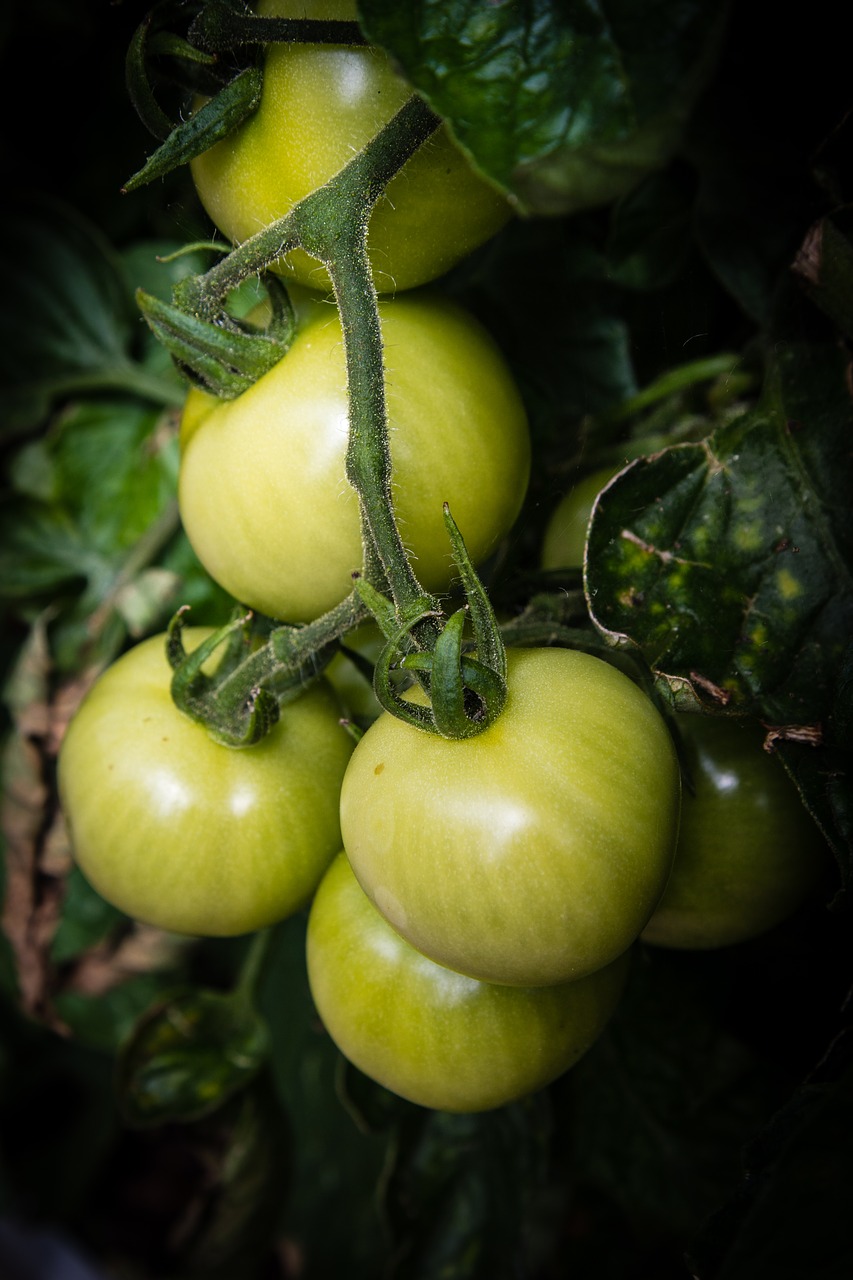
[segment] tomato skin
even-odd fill
[[[543,540],[541,556],[541,568],[548,570],[583,567],[588,528],[593,506],[599,493],[616,473],[612,468],[602,468],[578,479],[559,501],[548,522]]]
[[[535,988],[498,986],[480,982],[437,965],[405,942],[378,913],[358,885],[345,854],[341,853],[325,874],[310,910],[307,941],[309,983],[318,1013],[337,1046],[357,1067],[392,1091],[420,1105],[446,1111],[471,1112],[495,1108],[542,1087],[571,1067],[589,1048],[602,1031],[622,993],[630,958],[626,952],[606,968],[575,982]]]
[[[474,738],[459,742],[428,735],[384,713],[364,734],[347,769],[340,799],[343,843],[361,887],[399,933],[434,961],[488,982],[534,986],[574,979],[603,967],[630,946],[653,912],[669,877],[678,825],[680,777],[671,735],[650,701],[627,677],[603,660],[571,650],[509,650],[508,700],[498,721]]]
[[[210,575],[243,604],[288,622],[308,622],[342,601],[352,588],[352,573],[363,566],[358,498],[345,476],[345,457],[348,439],[348,406],[342,332],[337,310],[329,304],[299,297],[299,332],[287,354],[261,379],[234,401],[217,401],[200,391],[191,391],[186,404],[178,499],[184,526],[193,548]],[[446,590],[454,576],[441,505],[447,501],[475,562],[482,562],[511,527],[521,507],[529,476],[530,446],[525,410],[502,354],[474,318],[446,299],[427,294],[410,294],[379,305],[385,353],[393,499],[401,535],[414,557],[414,570],[427,590]]]
[[[379,131],[413,93],[382,50],[369,47],[297,44],[268,46],[261,104],[253,117],[228,137],[192,161],[190,168],[200,200],[214,223],[235,244],[287,214],[298,201],[329,180]],[[437,278],[500,230],[512,215],[507,199],[474,170],[443,125],[392,180],[369,222],[368,245],[378,292],[403,291]],[[266,16],[355,18],[355,5],[327,0],[269,0],[256,8]],[[327,289],[330,283],[325,268],[302,251],[293,251],[276,265],[280,273],[312,288]]]
[[[755,937],[787,919],[816,887],[827,866],[824,840],[799,799],[780,762],[762,750],[763,732],[758,726],[723,717],[683,713],[677,718],[696,792],[685,789],[679,838],[671,878],[663,897],[642,935],[644,942],[679,949],[710,949],[734,944]]]
[[[170,674],[162,636],[154,636],[126,652],[95,682],[70,723],[59,756],[59,788],[75,859],[98,893],[134,918],[177,933],[207,936],[238,935],[268,926],[304,906],[340,845],[338,799],[340,783],[352,749],[352,741],[340,724],[338,706],[328,687],[318,683],[283,709],[280,721],[257,746],[231,749],[212,741],[205,728],[177,710],[170,696]],[[185,629],[189,649],[209,632],[198,628]]]

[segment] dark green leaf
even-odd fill
[[[614,637],[628,636],[641,647],[650,664],[666,675],[691,678],[700,689],[718,689],[717,698],[777,725],[812,724],[826,715],[834,679],[853,621],[853,587],[844,563],[853,532],[850,463],[835,447],[852,427],[843,356],[834,349],[790,349],[781,353],[776,392],[763,406],[715,432],[703,443],[676,447],[633,465],[604,492],[593,515],[588,546],[588,595],[593,616],[601,629]],[[811,394],[806,406],[804,380]],[[808,416],[790,413],[795,406]]]
[[[199,990],[177,995],[154,1007],[144,1016],[122,1048],[118,1061],[118,1085],[120,1102],[128,1122],[139,1125],[160,1124],[171,1120],[191,1121],[217,1109],[226,1099],[249,1083],[267,1059],[270,1043],[265,1022],[238,997]]]
[[[412,1280],[505,1280],[529,1274],[537,1241],[531,1227],[539,1212],[538,1201],[545,1183],[550,1135],[550,1114],[546,1094],[541,1094],[493,1112],[468,1115],[415,1111],[401,1125],[394,1162],[385,1189],[385,1204],[399,1264],[392,1274]]]
[[[853,1233],[850,1228],[849,1206],[853,1192],[853,1168],[849,1156],[853,1134],[853,1039],[848,1030],[837,1039],[826,1059],[749,1146],[745,1155],[746,1173],[740,1188],[704,1229],[691,1250],[691,1265],[699,1280],[751,1280],[759,1276],[773,1276],[775,1280],[800,1280],[803,1276],[823,1280],[846,1280],[853,1269]]]
[[[688,194],[671,172],[648,177],[638,188],[623,198],[614,208],[607,246],[607,259],[610,276],[614,281],[631,289],[658,290],[675,280],[684,267],[692,249],[691,230],[691,210]]]
[[[519,222],[510,225],[492,248],[489,273],[461,293],[461,302],[477,312],[501,346],[520,384],[531,422],[534,474],[550,461],[564,464],[578,452],[582,418],[620,403],[637,392],[631,334],[608,274],[608,263],[596,229],[580,219]]]
[[[273,1069],[277,1090],[293,1124],[294,1162],[292,1192],[285,1224],[287,1235],[299,1252],[306,1276],[321,1278],[346,1272],[347,1280],[376,1280],[386,1267],[387,1247],[377,1211],[377,1189],[381,1184],[389,1143],[387,1133],[372,1133],[356,1125],[352,1113],[335,1095],[340,1054],[320,1023],[310,997],[305,966],[305,917],[300,914],[286,921],[275,930],[271,954],[265,966],[260,1004],[269,1022],[273,1051]],[[330,1229],[329,1205],[334,1205],[334,1230]]]
[[[729,150],[724,148],[710,160],[703,156],[698,157],[701,173],[701,182],[694,215],[695,236],[713,271],[747,316],[764,327],[771,319],[775,291],[781,271],[787,267],[796,247],[796,210],[791,209],[791,193],[780,178],[763,174],[756,168],[752,152],[735,162]]]
[[[463,0],[449,7],[443,0],[429,0],[417,6],[391,5],[385,0],[360,0],[359,15],[371,39],[391,50],[409,79],[438,113],[448,120],[458,141],[490,178],[513,194],[529,212],[565,213],[611,201],[632,188],[646,173],[666,163],[680,138],[685,119],[708,74],[726,8],[702,1],[658,0],[639,9],[625,0],[612,0],[603,7],[584,0],[491,3],[487,0]]]
[[[362,1132],[368,1134],[381,1134],[390,1130],[410,1112],[412,1104],[365,1075],[341,1054],[337,1062],[336,1092],[355,1123]]]
[[[128,1277],[205,1276],[212,1280],[257,1280],[269,1273],[282,1209],[286,1203],[290,1182],[290,1139],[287,1124],[264,1073],[214,1112],[194,1122],[167,1124],[141,1130],[123,1130],[103,1166],[87,1207],[87,1240],[100,1258],[122,1258],[121,1267]]]
[[[229,1280],[231,1276],[261,1276],[267,1268],[291,1183],[291,1133],[265,1074],[260,1079],[230,1102],[224,1111],[206,1120],[212,1135],[218,1137],[218,1156],[215,1181],[206,1176],[207,1211],[198,1216],[186,1252],[191,1272]]]
[[[126,919],[122,912],[105,901],[92,887],[76,866],[67,877],[61,921],[51,944],[51,956],[55,963],[61,964],[104,939],[118,924]]]
[[[0,417],[3,435],[9,436],[40,423],[55,398],[88,389],[118,388],[151,397],[160,404],[176,400],[174,391],[156,378],[147,378],[130,357],[137,321],[129,288],[117,256],[100,232],[73,210],[55,201],[37,200],[5,210],[0,227],[0,268],[4,283],[4,304],[0,317]]]
[[[571,1106],[574,1174],[613,1198],[630,1218],[646,1225],[686,1233],[697,1229],[709,1212],[738,1184],[740,1145],[750,1137],[757,1123],[768,1118],[783,1086],[774,1072],[763,1069],[744,1045],[722,1029],[714,1009],[706,1003],[701,982],[665,953],[648,951],[633,965],[626,992],[617,1013],[598,1043],[564,1080]],[[725,988],[719,974],[716,987]]]
[[[114,1055],[139,1019],[154,1002],[162,999],[167,982],[162,974],[146,973],[130,977],[105,991],[92,995],[72,990],[60,991],[55,1000],[56,1013],[80,1044],[106,1054]]]

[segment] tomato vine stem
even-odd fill
[[[433,672],[432,659],[445,623],[438,600],[423,591],[406,552],[394,515],[382,335],[367,245],[368,221],[389,182],[441,123],[420,97],[413,94],[384,128],[328,182],[298,203],[286,216],[243,242],[202,276],[188,277],[176,289],[168,323],[189,367],[194,339],[208,366],[217,344],[205,337],[204,325],[220,330],[229,323],[224,300],[243,280],[268,268],[290,250],[300,248],[327,268],[341,321],[347,373],[350,424],[345,473],[360,499],[363,537],[362,585],[337,609],[305,627],[274,627],[267,643],[236,662],[227,663],[215,681],[201,673],[201,653],[182,670],[179,654],[172,692],[179,706],[206,722],[219,740],[238,746],[258,741],[275,717],[275,704],[287,701],[322,670],[343,635],[372,611],[390,643],[383,667],[390,672],[396,659],[415,649],[428,657],[411,669],[428,692]],[[462,661],[462,614],[456,623],[457,641],[446,648],[441,664],[442,707],[421,717],[423,727],[450,737],[466,737],[486,726],[500,712],[505,696],[505,665],[498,627],[455,524],[448,520],[449,548],[456,559],[469,602],[477,647],[494,680],[476,677],[486,695],[466,696],[466,676],[484,664]],[[405,714],[401,701],[387,681],[379,700],[396,714]],[[386,592],[391,596],[393,616],[369,603]],[[227,642],[234,625],[223,628],[215,644]],[[181,329],[179,311],[187,314],[187,326]],[[242,338],[234,333],[235,352]]]

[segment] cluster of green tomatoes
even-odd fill
[[[154,637],[127,651],[92,687],[69,727],[60,755],[60,791],[78,864],[98,891],[132,917],[181,934],[223,936],[254,932],[308,908],[307,973],[319,1017],[343,1053],[366,1074],[417,1104],[456,1112],[492,1108],[546,1085],[570,1067],[597,1039],[617,1005],[636,940],[671,947],[713,947],[738,942],[783,920],[814,884],[820,865],[812,827],[776,761],[761,751],[759,728],[708,716],[682,716],[678,727],[690,765],[690,786],[683,788],[672,732],[644,691],[610,662],[571,649],[510,649],[505,708],[489,727],[465,740],[446,739],[381,711],[355,744],[334,684],[321,677],[286,706],[261,742],[239,750],[222,745],[174,705],[163,637]],[[420,582],[431,592],[448,592],[453,575],[442,512],[448,502],[474,561],[482,564],[510,530],[521,509],[531,464],[524,405],[501,353],[474,317],[426,286],[503,225],[510,209],[441,131],[419,150],[389,187],[370,222],[369,247],[382,329],[395,518]],[[345,475],[348,397],[341,324],[322,266],[297,250],[276,265],[292,285],[298,331],[286,356],[248,390],[229,402],[192,389],[181,428],[180,510],[190,542],[212,577],[247,608],[291,624],[309,623],[344,599],[363,560],[359,502]],[[377,132],[410,92],[381,53],[368,47],[283,44],[268,52],[261,105],[250,121],[192,163],[195,186],[214,222],[235,244],[274,220],[333,174]],[[555,515],[545,560],[570,564],[578,552],[558,546],[566,519],[586,525],[591,497],[580,516]],[[353,18],[351,4],[308,5],[309,16]],[[279,1],[259,9],[290,17],[298,7]],[[209,633],[187,627],[190,648]]]

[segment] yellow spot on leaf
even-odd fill
[[[803,590],[801,581],[797,578],[787,569],[781,569],[777,572],[776,579],[780,594],[783,599],[788,600],[796,599],[801,595]]]

